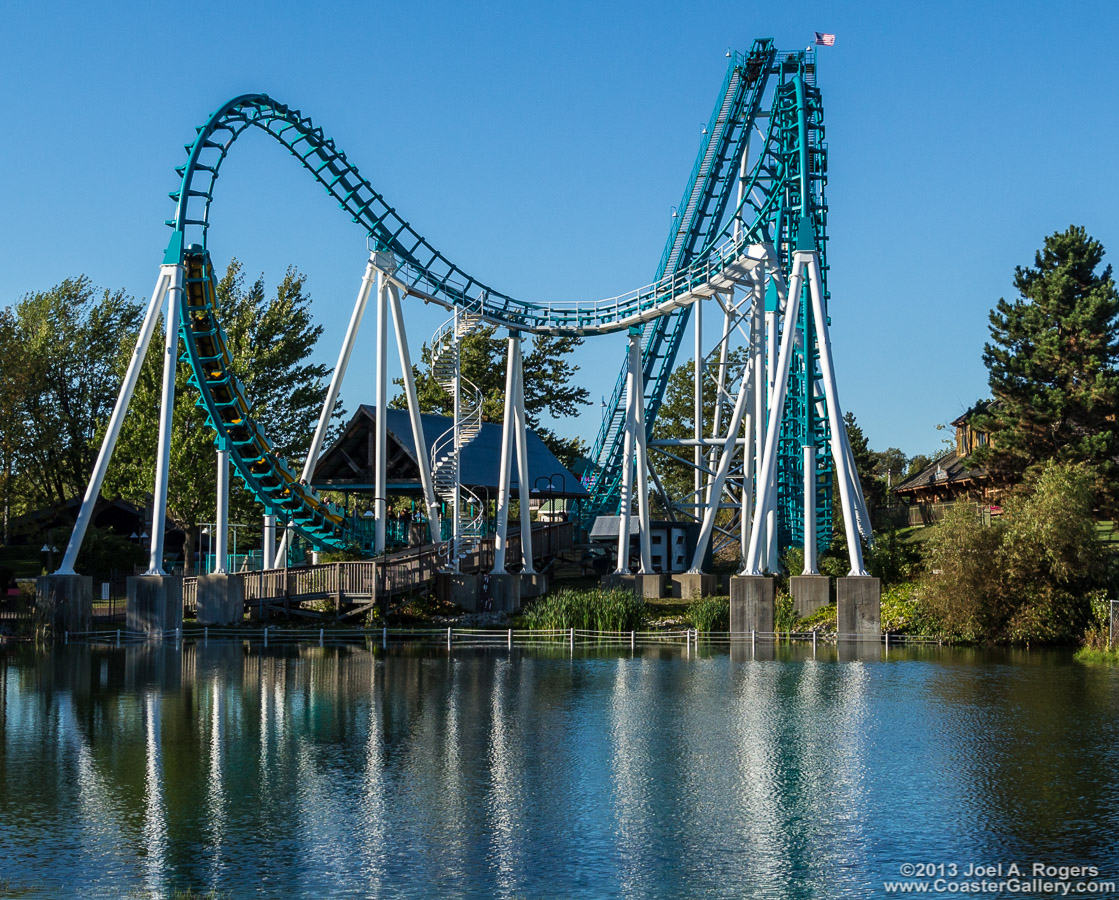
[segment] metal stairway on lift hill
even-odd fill
[[[707,134],[678,209],[683,210],[675,220],[658,268],[657,278],[676,272],[691,260],[698,248],[704,247],[717,232],[736,183],[738,164],[765,90],[768,74],[776,54],[771,38],[756,40],[747,56],[735,54],[727,71],[720,95],[706,130]],[[598,515],[616,513],[622,466],[626,368],[624,363],[590,456],[596,465],[584,483],[591,495],[584,507],[584,522],[591,523]],[[640,340],[644,373],[646,427],[650,434],[690,318],[690,306],[643,324]]]

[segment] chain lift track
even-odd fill
[[[745,54],[734,53],[652,284],[606,300],[544,303],[516,299],[475,278],[451,262],[399,215],[327,136],[303,113],[260,93],[238,96],[213,113],[187,149],[179,188],[169,196],[177,203],[164,267],[183,266],[185,288],[179,292],[180,331],[193,378],[219,448],[229,450],[236,471],[269,515],[277,515],[316,547],[337,546],[349,540],[347,521],[340,511],[295,477],[287,463],[276,456],[251,414],[252,406],[234,375],[216,309],[214,278],[207,248],[211,208],[221,167],[237,138],[251,129],[261,130],[290,151],[394,265],[385,276],[401,293],[437,303],[474,321],[506,327],[514,332],[589,335],[639,329],[646,429],[650,433],[695,302],[749,283],[754,266],[764,262],[772,275],[766,307],[779,305],[776,281],[789,271],[795,250],[810,246],[819,253],[826,278],[826,149],[813,52],[778,53],[770,39],[760,39]],[[802,446],[807,441],[825,449],[831,437],[816,364],[817,350],[810,317],[802,313],[783,423],[777,474],[781,544],[795,543],[803,535]],[[596,469],[585,481],[592,498],[584,514],[617,513],[622,464],[624,376],[615,388],[593,450]],[[831,531],[831,454],[818,454],[818,530],[821,545]]]

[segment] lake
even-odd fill
[[[808,898],[879,896],[912,865],[920,882],[941,874],[1009,867],[1095,865],[1101,879],[1119,880],[1119,670],[1076,664],[1068,652],[865,647],[838,654],[833,646],[792,646],[748,648],[537,649],[284,645],[212,640],[183,645],[16,647],[3,651],[0,721],[0,895],[39,897],[170,897],[190,889],[229,897]],[[1079,886],[1068,896],[1087,896],[1096,886]]]

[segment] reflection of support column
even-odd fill
[[[634,396],[633,417],[637,472],[636,484],[639,507],[639,540],[641,565],[640,574],[652,574],[650,522],[650,494],[648,484],[647,436],[645,426],[643,377],[639,330],[631,329],[629,337],[630,368],[633,374]]]
[[[816,326],[821,370],[825,390],[832,441],[832,454],[840,490],[846,535],[851,568],[849,575],[866,575],[856,523],[853,479],[857,477],[848,463],[848,457],[844,450],[845,428],[839,403],[830,342],[830,335],[824,311],[818,253],[807,254],[797,253],[797,258],[805,257],[808,265],[808,277],[814,321]]]
[[[523,574],[535,574],[531,527],[530,490],[531,485],[527,449],[527,422],[525,409],[522,347],[518,336],[514,341],[515,382],[516,386],[514,411],[517,441],[518,487],[521,529],[520,535],[524,568]]]
[[[386,543],[387,498],[387,340],[387,309],[388,287],[384,272],[377,271],[376,353],[376,383],[375,454],[375,492],[374,501],[375,523],[374,554],[384,554]]]
[[[151,549],[147,574],[165,575],[162,568],[169,483],[170,446],[173,417],[178,358],[179,316],[184,274],[183,266],[179,265],[173,267],[167,293],[166,333],[163,360],[163,378],[152,520]]]
[[[275,567],[276,545],[276,516],[271,514],[263,516],[263,561],[262,566],[266,571]]]
[[[390,285],[390,302],[397,342],[414,445],[416,449],[418,466],[427,512],[431,543],[438,543],[441,539],[441,529],[438,500],[435,490],[431,470],[431,461],[423,431],[417,394],[399,293],[395,285]]]
[[[620,491],[619,517],[618,556],[616,574],[628,574],[630,553],[630,521],[632,513],[634,450],[634,413],[635,391],[632,366],[629,359],[629,351],[627,347],[626,392],[626,402],[624,424],[623,455],[623,464]]]
[[[216,528],[215,565],[213,572],[219,574],[225,574],[228,570],[229,496],[229,451],[223,446],[217,452],[217,471]]]
[[[766,525],[773,520],[773,510],[775,495],[773,490],[762,490],[760,485],[775,483],[776,462],[781,421],[783,413],[802,285],[802,278],[805,262],[801,253],[794,256],[794,266],[786,298],[782,339],[779,358],[772,372],[775,376],[769,404],[770,408],[754,513],[753,522],[744,575],[762,575],[764,569],[772,566],[772,560],[763,543],[762,530],[769,531]]]
[[[164,296],[176,270],[182,271],[180,266],[164,265],[161,269],[131,358],[80,510],[62,562],[56,574],[74,574],[74,565],[88,526],[127,410],[158,319],[159,310]]]
[[[146,768],[145,777],[143,839],[144,847],[144,867],[149,890],[158,895],[165,888],[167,837],[167,822],[163,791],[160,701],[158,691],[153,690],[145,696],[145,732]]]
[[[816,448],[807,443],[803,448],[804,464],[804,559],[802,575],[817,575],[816,516]],[[789,571],[789,575],[795,574]]]
[[[491,572],[495,574],[505,574],[508,518],[511,492],[510,488],[512,459],[512,446],[514,438],[515,405],[514,398],[516,387],[515,363],[519,338],[518,333],[510,330],[508,341],[507,366],[503,424],[498,481],[497,521],[496,526],[494,563]]]

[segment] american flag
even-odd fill
[[[815,32],[815,44],[822,46],[834,46],[835,40],[835,35],[830,33],[825,33]]]

